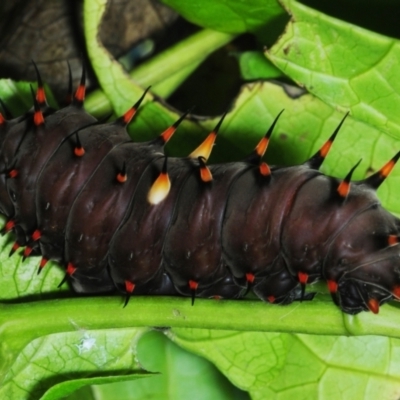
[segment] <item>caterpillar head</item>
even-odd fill
[[[356,215],[337,236],[331,246],[324,267],[324,275],[334,300],[346,313],[355,314],[364,310],[369,310],[377,314],[380,305],[394,298],[399,298],[400,278],[400,247],[397,242],[398,219],[390,214],[378,204]]]

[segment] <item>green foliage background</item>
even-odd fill
[[[219,302],[199,299],[192,308],[188,299],[134,297],[125,310],[119,298],[75,298],[65,287],[61,292],[56,288],[64,273],[56,267],[46,268],[41,277],[36,276],[37,258],[23,264],[18,256],[8,258],[11,242],[3,237],[0,275],[0,397],[6,399],[57,399],[69,395],[71,399],[179,399],[184,398],[213,399],[250,398],[397,399],[400,395],[400,312],[394,304],[386,305],[378,316],[365,313],[355,316],[343,315],[332,303],[322,287],[314,301],[283,307],[272,306],[253,300]],[[87,99],[86,108],[97,116],[112,111],[120,115],[142,94],[143,88],[152,83],[153,94],[168,97],[208,55],[240,33],[248,32],[270,46],[268,52],[251,52],[237,55],[243,78],[254,82],[244,85],[224,123],[215,156],[215,160],[232,160],[249,152],[281,109],[285,109],[268,152],[270,162],[290,164],[303,161],[320,147],[348,110],[350,114],[324,166],[324,172],[341,177],[362,157],[357,179],[378,168],[399,149],[400,125],[399,41],[332,18],[292,0],[284,0],[281,5],[274,0],[199,0],[192,2],[181,0],[163,0],[186,18],[205,29],[155,57],[127,75],[98,42],[97,32],[106,0],[84,0],[85,35],[90,59],[102,88]],[[139,118],[131,125],[133,138],[143,140],[156,136],[178,116],[148,94]],[[217,119],[205,119],[200,121],[185,121],[168,148],[169,154],[184,155],[199,143]],[[30,105],[28,84],[2,80],[0,84],[1,97],[14,111]],[[378,191],[385,208],[400,215],[399,188],[400,172],[398,167]],[[284,76],[308,90],[303,94],[287,84],[262,80]],[[291,19],[277,42],[271,42],[278,29],[277,22],[289,14]]]

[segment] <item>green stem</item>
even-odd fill
[[[16,304],[0,304],[0,343],[14,349],[36,338],[53,333],[75,331],[77,326],[84,326],[90,329],[113,329],[131,327],[157,326],[249,331],[290,332],[326,335],[382,335],[400,338],[399,315],[397,308],[389,305],[384,306],[379,316],[368,313],[362,313],[356,316],[345,315],[328,301],[315,300],[303,306],[299,303],[284,307],[266,304],[259,301],[217,301],[198,299],[192,308],[190,299],[167,297],[163,298],[149,297],[132,297],[127,308],[122,308],[120,298],[116,297],[95,298],[77,298],[53,300]]]
[[[130,75],[137,84],[143,87],[152,85],[152,91],[158,95],[164,97],[169,96],[177,87],[184,80],[215,50],[228,43],[235,37],[235,35],[204,29],[173,46],[132,71]],[[111,104],[104,93],[100,90],[97,90],[88,96],[85,102],[85,108],[94,115],[104,115],[112,111]]]
[[[285,307],[266,304],[258,300],[228,301],[221,301],[198,299],[192,308],[190,299],[169,297],[133,297],[126,308],[122,308],[122,300],[118,297],[72,298],[16,304],[0,304],[0,375],[8,370],[24,347],[37,338],[56,333],[76,331],[76,326],[83,326],[87,329],[110,329],[142,327],[194,328],[245,331],[256,331],[298,333],[326,335],[379,335],[400,338],[400,325],[398,308],[388,305],[384,306],[378,316],[371,313],[362,313],[356,316],[343,314],[339,309],[332,306],[329,296],[322,296],[311,302],[293,304]]]
[[[152,58],[149,62],[143,64],[131,73],[131,77],[144,86],[152,84],[156,85],[172,75],[178,72],[183,68],[187,66],[194,66],[194,69],[209,56],[214,51],[234,39],[235,35],[205,29],[172,46],[157,56]]]

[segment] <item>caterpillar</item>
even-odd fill
[[[103,123],[84,111],[85,73],[67,106],[56,111],[48,107],[42,80],[38,71],[38,86],[36,93],[32,90],[33,108],[21,117],[13,118],[4,104],[0,119],[0,212],[7,218],[2,234],[13,232],[15,237],[10,256],[22,247],[23,259],[37,253],[41,255],[38,274],[51,259],[65,267],[65,277],[60,285],[68,280],[76,292],[92,294],[118,291],[125,294],[125,307],[131,295],[181,295],[195,297],[240,299],[250,290],[259,298],[270,303],[288,304],[296,300],[312,299],[314,294],[305,292],[306,285],[322,280],[326,282],[334,303],[346,313],[353,314],[368,310],[377,313],[384,302],[400,299],[400,251],[399,240],[400,220],[381,207],[375,191],[390,173],[400,156],[400,151],[378,171],[364,180],[350,182],[357,163],[343,180],[328,176],[319,171],[346,116],[320,149],[302,165],[287,167],[269,165],[262,160],[281,111],[251,154],[242,161],[206,165],[225,115],[198,148],[186,158],[165,157],[163,149],[184,118],[185,114],[156,138],[148,142],[133,142],[125,129],[136,113],[147,92],[122,116],[113,122]]]

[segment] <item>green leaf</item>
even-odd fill
[[[136,99],[142,95],[143,90],[131,80],[120,64],[116,60],[111,58],[104,46],[98,40],[98,28],[105,10],[107,0],[88,0],[84,2],[84,20],[85,36],[89,57],[100,84],[108,98],[111,100],[114,110],[121,115],[128,109],[132,102],[132,97]],[[129,93],[131,97],[128,106],[125,93]],[[146,100],[153,98],[148,95]]]
[[[20,82],[13,81],[10,79],[0,79],[0,88],[1,100],[5,103],[7,107],[13,115],[17,116],[22,114],[32,107],[33,99],[32,101],[31,85],[35,90],[37,86],[36,83]],[[57,108],[57,104],[49,88],[45,85],[46,92],[48,101],[51,106]]]
[[[288,339],[287,357],[285,365],[277,379],[268,387],[261,391],[252,392],[252,399],[277,398],[291,398],[295,397],[333,399],[370,399],[383,398],[388,399],[397,397],[399,392],[398,385],[399,373],[398,367],[396,367],[400,342],[396,340],[382,337],[359,337],[355,338],[343,337],[320,337],[313,335],[291,335]]]
[[[57,268],[51,263],[38,275],[39,257],[31,257],[23,262],[18,250],[12,257],[8,257],[13,245],[11,236],[1,236],[0,241],[0,301],[4,301],[21,298],[26,300],[39,299],[53,293],[57,297],[65,295],[66,286],[61,289],[57,289],[57,286],[61,281],[64,275],[61,269]]]
[[[21,399],[33,399],[40,398],[52,385],[58,385],[44,396],[44,399],[55,399],[60,395],[66,395],[83,385],[114,381],[120,378],[124,380],[128,378],[141,377],[146,374],[135,359],[136,342],[146,329],[131,329],[87,331],[70,319],[71,332],[66,333],[49,335],[40,337],[28,343],[19,353],[10,366],[2,374],[2,384],[0,390],[0,398]],[[129,377],[121,376],[121,371],[129,371]],[[59,382],[64,382],[61,386]]]
[[[128,398],[135,399],[187,399],[189,393],[191,399],[233,399],[242,398],[241,393],[233,388],[214,366],[203,358],[194,356],[176,345],[169,340],[160,332],[152,331],[143,336],[138,343],[137,356],[142,366],[147,370],[160,373],[144,380],[138,380],[121,384],[112,384],[97,386],[92,389],[98,400],[105,399],[124,400]]]
[[[29,84],[25,82],[15,82],[9,79],[0,79],[0,88],[1,98],[13,114],[17,115],[21,114],[31,107],[32,103],[32,97]]]
[[[143,372],[143,373],[132,374],[126,375],[119,375],[103,377],[99,377],[76,379],[69,381],[65,381],[57,384],[51,387],[39,400],[57,400],[61,398],[66,398],[66,396],[72,395],[77,391],[82,388],[87,389],[88,386],[93,385],[101,385],[100,387],[108,385],[112,385],[112,382],[118,382],[118,385],[120,385],[127,381],[130,383],[134,380],[144,377],[149,377],[149,374]],[[81,399],[83,397],[77,397],[77,399]],[[114,395],[113,399],[117,399]],[[67,398],[71,400],[71,396]],[[114,389],[114,393],[115,395],[115,387]]]
[[[220,134],[215,151],[215,158],[232,161],[250,152],[279,111],[285,110],[272,137],[271,143],[267,153],[267,158],[271,163],[280,165],[285,164],[290,165],[302,163],[319,149],[343,118],[343,114],[311,95],[297,90],[291,86],[265,82],[245,86],[236,101],[234,110],[227,117]],[[349,117],[342,128],[329,155],[323,165],[322,172],[343,178],[361,157],[362,161],[353,178],[360,179],[383,166],[395,153],[400,146],[400,141],[389,135],[382,135],[381,131],[366,123]],[[400,214],[400,206],[397,200],[400,195],[400,171],[397,167],[379,189],[378,194],[383,204],[389,211]]]
[[[282,72],[277,68],[268,60],[265,57],[261,52],[255,51],[249,51],[241,53],[234,53],[238,60],[241,73],[243,79],[251,81],[255,80],[270,79],[281,77],[283,77]]]
[[[286,336],[278,333],[225,331],[193,329],[180,329],[174,328],[169,336],[179,345],[204,357],[211,361],[219,368],[226,373],[230,380],[237,386],[245,390],[256,390],[268,386],[279,374],[285,364],[287,353]]]
[[[374,336],[360,337],[302,335],[255,332],[242,333],[225,331],[215,331],[180,329],[174,329],[171,336],[179,345],[208,359],[224,371],[232,382],[239,387],[249,390],[253,399],[279,398],[286,399],[292,398],[357,399],[396,398],[399,392],[398,381],[400,374],[398,366],[398,352],[400,348],[400,340]]]
[[[163,2],[173,8],[187,20],[198,25],[223,32],[232,33],[240,33],[251,32],[259,36],[259,37],[264,44],[268,44],[272,37],[280,33],[281,26],[280,25],[281,20],[285,18],[284,12],[280,4],[275,0],[249,0],[245,1],[227,0],[213,1],[215,0],[199,0],[195,1],[175,0],[163,0]]]
[[[400,41],[380,35],[327,16],[292,0],[285,0],[283,3],[292,17],[284,33],[277,42],[265,55],[282,71],[309,91],[327,103],[342,110],[350,110],[352,116],[378,128],[396,138],[400,138],[400,85],[398,77],[398,66],[400,62]]]

